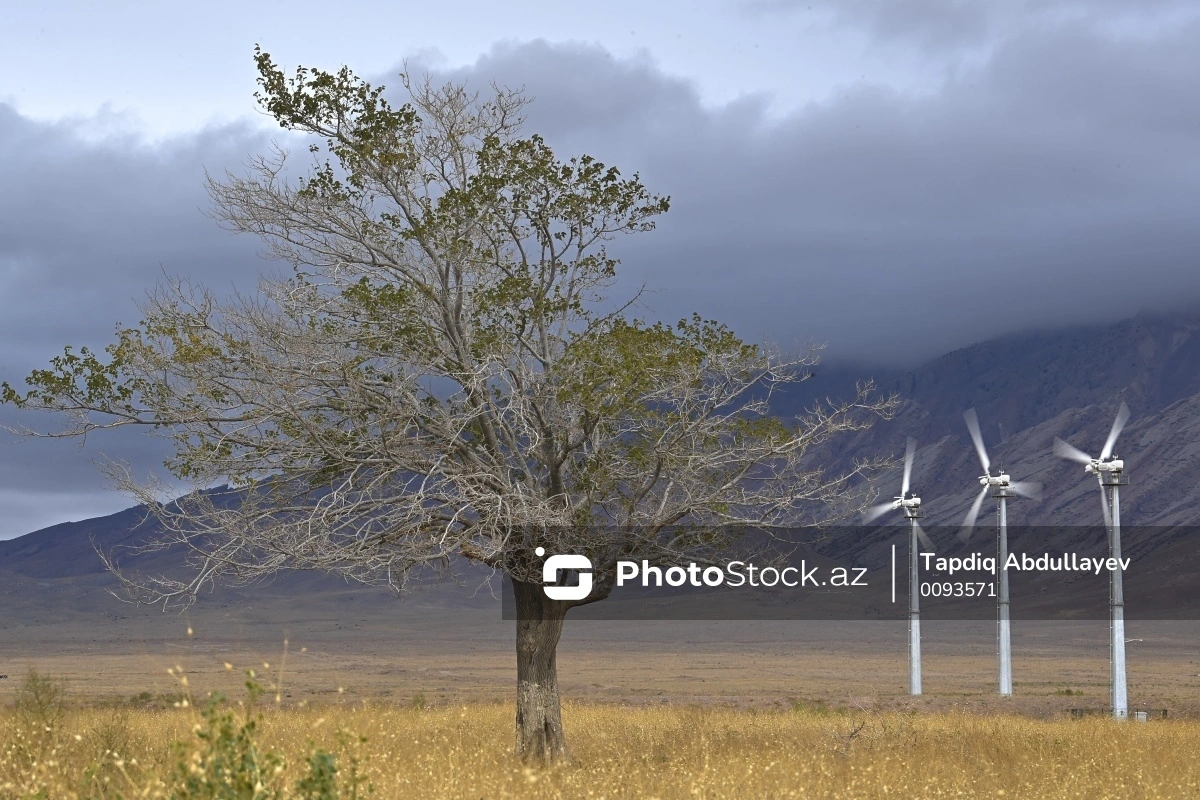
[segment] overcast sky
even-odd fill
[[[0,46],[0,378],[15,382],[69,344],[103,346],[117,322],[137,322],[135,300],[164,273],[187,275],[220,288],[249,283],[262,267],[254,241],[229,236],[204,216],[203,172],[236,167],[278,133],[254,109],[252,47],[259,42],[283,67],[348,65],[370,79],[391,84],[401,60],[484,87],[491,81],[525,88],[536,99],[528,123],[562,154],[585,152],[643,177],[652,190],[673,196],[672,209],[655,233],[619,242],[629,279],[650,284],[654,312],[672,320],[693,310],[728,321],[749,338],[828,341],[831,357],[906,365],[1013,329],[1128,316],[1141,310],[1200,303],[1200,93],[1200,3],[1165,0],[886,0],[697,2],[513,3],[257,3],[154,4],[110,1],[25,3],[6,9]],[[0,433],[0,538],[125,507],[127,499],[107,493],[91,461],[102,454],[127,459],[143,472],[161,467],[162,446],[143,437],[96,437],[81,449],[70,443],[12,442]],[[0,422],[21,422],[6,408]]]

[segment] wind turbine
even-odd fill
[[[900,495],[890,502],[879,504],[868,510],[864,521],[869,522],[890,511],[903,510],[910,526],[909,545],[909,683],[910,695],[922,695],[919,604],[918,547],[922,543],[930,552],[934,549],[931,542],[917,521],[921,516],[921,500],[910,492],[910,481],[916,442],[910,437],[907,443],[901,491]]]
[[[1113,447],[1130,415],[1127,405],[1122,401],[1099,458],[1094,458],[1060,439],[1055,439],[1054,452],[1061,457],[1083,464],[1087,473],[1096,475],[1100,486],[1104,519],[1108,534],[1109,556],[1119,560],[1121,556],[1119,486],[1128,484],[1128,478],[1124,473],[1124,462],[1113,454]],[[1110,616],[1111,696],[1114,719],[1125,719],[1128,715],[1125,650],[1123,587],[1123,574],[1119,567],[1110,571]]]
[[[983,442],[976,412],[973,408],[963,414],[984,473],[979,479],[982,488],[964,519],[960,539],[965,541],[975,524],[985,498],[989,494],[998,501],[997,575],[998,587],[997,609],[998,627],[998,653],[999,695],[1012,696],[1011,629],[1008,574],[1004,566],[1008,556],[1006,501],[1018,495],[1040,500],[1040,485],[1035,483],[1012,481],[1009,475],[998,469],[997,474],[993,476],[990,469],[990,460]]]

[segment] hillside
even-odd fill
[[[964,409],[977,408],[991,458],[1017,479],[1039,481],[1046,485],[1043,502],[1020,500],[1009,505],[1012,525],[1094,525],[1100,523],[1099,491],[1077,465],[1054,457],[1050,447],[1057,436],[1093,453],[1100,448],[1119,402],[1127,402],[1133,415],[1116,449],[1126,460],[1131,482],[1122,495],[1123,519],[1128,526],[1176,526],[1200,522],[1200,483],[1194,478],[1200,462],[1200,316],[1140,317],[1101,327],[1031,333],[989,341],[948,354],[903,375],[874,372],[883,390],[899,392],[904,404],[896,418],[813,454],[814,462],[830,470],[845,468],[854,458],[877,453],[901,454],[908,435],[919,441],[912,484],[924,501],[928,526],[958,525],[978,490],[980,469],[961,416]],[[145,509],[134,508],[106,517],[60,524],[0,544],[0,563],[7,609],[38,604],[35,596],[54,586],[68,606],[84,611],[114,584],[96,557],[95,546],[107,551],[135,545],[154,535],[153,521],[143,522]],[[818,367],[815,377],[778,402],[778,413],[786,415],[810,404],[815,397],[840,395],[871,370],[835,365]],[[335,579],[309,573],[291,573],[272,583],[270,592],[286,596],[363,591]],[[135,569],[150,573],[178,565],[178,553],[158,552],[126,560]],[[900,485],[899,468],[876,482],[882,496],[891,496]],[[441,588],[421,602],[456,603],[463,592]],[[227,602],[248,595],[235,591],[221,594]],[[980,522],[986,526],[989,502]]]
[[[1200,522],[1200,486],[1193,477],[1200,464],[1200,316],[1169,317],[1142,316],[1105,327],[1030,333],[988,341],[948,354],[903,375],[879,378],[880,390],[898,393],[904,402],[895,419],[826,447],[814,457],[829,470],[845,468],[853,458],[873,453],[902,454],[907,436],[918,440],[912,485],[923,499],[929,525],[959,523],[975,497],[981,470],[962,417],[963,410],[976,407],[990,458],[1018,480],[1040,481],[1046,488],[1042,503],[1022,500],[1010,506],[1012,524],[1049,525],[1093,524],[1099,520],[1098,490],[1077,465],[1055,457],[1051,450],[1055,436],[1093,453],[1101,448],[1120,402],[1126,402],[1133,413],[1115,451],[1125,458],[1131,484],[1122,494],[1123,519],[1138,525],[1179,525]],[[792,412],[823,395],[844,396],[850,382],[845,371],[833,369],[828,380],[819,371],[790,404],[781,404],[780,412]],[[899,469],[876,481],[881,493],[889,497],[900,488]]]

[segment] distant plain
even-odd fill
[[[236,694],[244,668],[254,668],[282,683],[284,704],[380,702],[401,705],[511,700],[515,678],[514,622],[502,620],[498,601],[483,593],[451,603],[463,590],[441,589],[400,599],[380,590],[358,589],[296,597],[292,592],[231,592],[203,599],[184,613],[122,604],[98,588],[85,589],[70,602],[40,603],[30,592],[59,593],[64,587],[21,579],[23,603],[9,602],[0,619],[0,675],[0,703],[9,702],[21,675],[29,668],[66,679],[73,697],[97,701],[140,694],[169,695],[178,688],[167,668],[184,668],[196,693],[217,689]],[[1108,699],[1107,622],[1100,621],[1014,623],[1015,697],[996,697],[994,623],[929,620],[923,628],[924,697],[910,698],[906,690],[906,625],[901,622],[748,621],[568,621],[559,657],[560,683],[567,700],[628,704],[691,704],[742,707],[814,707],[994,713],[1008,711],[1042,717],[1064,715],[1072,708],[1102,708]],[[1173,716],[1200,716],[1200,622],[1132,620],[1128,629],[1130,702],[1132,708],[1167,708]]]

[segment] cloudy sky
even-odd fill
[[[896,0],[553,3],[549,2],[319,3],[308,1],[186,4],[52,1],[9,8],[0,31],[0,378],[15,382],[69,344],[103,346],[117,322],[137,322],[136,299],[163,274],[184,274],[219,288],[251,284],[261,264],[254,241],[231,237],[204,216],[203,172],[234,168],[278,135],[254,109],[252,47],[258,42],[282,65],[349,66],[370,79],[388,84],[400,62],[473,83],[522,86],[536,99],[528,123],[562,153],[586,152],[642,176],[653,190],[673,196],[673,207],[656,233],[619,243],[629,277],[651,286],[653,311],[671,320],[693,310],[728,321],[749,338],[828,341],[831,358],[907,365],[1009,330],[1128,316],[1141,310],[1200,304],[1200,4],[1167,0]],[[108,493],[91,460],[118,456],[149,472],[163,460],[162,446],[141,436],[95,437],[86,444],[12,440],[0,433],[0,538],[125,507],[128,500]],[[3,411],[0,422],[42,424]]]

